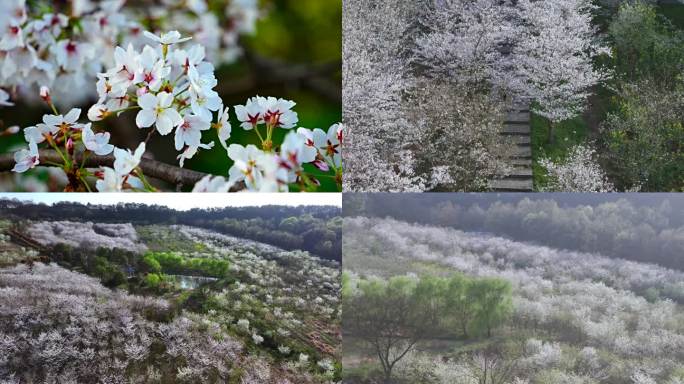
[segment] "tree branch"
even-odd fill
[[[251,73],[244,77],[230,82],[224,82],[219,85],[217,91],[222,95],[242,94],[254,90],[276,85],[292,85],[304,87],[334,102],[341,102],[341,87],[333,82],[325,79],[330,75],[341,71],[341,61],[336,61],[320,64],[291,64],[263,57],[246,50],[244,59],[252,69]]]
[[[155,178],[176,185],[192,186],[208,174],[178,167],[147,158],[143,158],[139,166],[145,176]],[[109,167],[113,167],[114,159],[114,155],[100,156],[92,155],[85,160],[85,167],[90,168],[95,168],[103,166]],[[51,164],[45,164],[44,162],[63,164],[63,160],[56,151],[49,149],[44,149],[39,151],[39,157],[41,161],[41,166],[54,166]],[[0,154],[0,172],[5,172],[9,171],[14,167],[15,163],[12,153]],[[83,160],[83,154],[78,152],[75,156],[75,160],[79,165]]]

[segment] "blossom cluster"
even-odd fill
[[[130,44],[139,49],[146,43],[143,33],[147,24],[153,26],[155,31],[170,30],[179,30],[194,37],[207,49],[210,56],[218,63],[233,62],[241,53],[238,43],[239,35],[254,32],[256,21],[262,13],[256,0],[219,1],[222,12],[212,12],[205,0],[182,1],[178,0],[167,0],[155,5],[131,2],[124,7],[124,0],[56,2],[16,0],[8,0],[0,3],[0,57],[4,58],[0,72],[0,87],[16,87],[27,95],[32,95],[31,87],[50,86],[63,105],[72,105],[88,98],[94,91],[91,84],[103,67],[111,66],[114,61],[115,47]],[[73,89],[82,89],[90,92],[73,92]]]
[[[243,347],[239,342],[225,334],[218,335],[220,326],[200,316],[189,313],[178,316],[169,322],[158,322],[146,319],[150,315],[161,318],[169,315],[171,305],[165,300],[131,295],[103,287],[97,279],[59,267],[37,263],[31,267],[20,265],[0,270],[0,303],[6,310],[0,322],[3,332],[0,341],[0,376],[8,383],[53,380],[61,382],[95,382],[103,380],[114,382],[164,382],[180,380],[190,382],[208,382],[210,377],[220,377],[222,382],[234,377],[231,367],[243,353]],[[154,349],[153,344],[162,345],[161,351]],[[145,361],[154,363],[140,364]]]
[[[539,165],[546,169],[549,180],[547,188],[550,191],[579,192],[611,192],[615,189],[613,185],[607,178],[600,165],[594,160],[595,154],[595,150],[590,147],[582,145],[578,145],[570,149],[566,158],[560,161],[555,161],[546,158],[540,159]]]
[[[206,48],[198,44],[182,50],[178,45],[192,39],[173,31],[158,36],[146,31],[142,34],[151,44],[136,50],[133,44],[115,48],[113,65],[97,75],[98,102],[89,108],[87,115],[91,123],[78,123],[81,111],[73,108],[67,115],[59,115],[48,87],[41,88],[40,96],[53,108],[54,115],[44,115],[42,124],[23,130],[29,148],[15,153],[15,172],[24,172],[40,164],[39,144],[45,142],[60,155],[66,173],[74,190],[80,187],[89,188],[86,177],[97,176],[97,191],[154,190],[139,168],[149,139],[156,133],[165,137],[173,132],[180,168],[200,150],[214,148],[214,142],[201,142],[203,131],[215,129],[219,140],[233,164],[228,173],[228,178],[208,176],[199,181],[193,191],[216,192],[237,189],[268,192],[287,191],[290,184],[298,184],[302,190],[314,190],[320,182],[305,171],[303,165],[309,163],[324,172],[333,172],[337,183],[341,185],[343,129],[338,123],[326,130],[297,128],[298,116],[292,109],[296,104],[292,101],[271,97],[253,97],[244,105],[235,105],[234,110],[242,129],[255,132],[261,142],[261,149],[254,145],[226,144],[231,135],[230,107],[225,107],[215,88],[218,83],[212,64],[206,60]],[[134,151],[109,145],[110,133],[93,131],[92,124],[128,111],[136,111],[135,124],[140,129],[150,130],[147,137]],[[103,167],[93,172],[83,167],[89,155],[106,156],[113,152],[114,159],[113,168]],[[279,147],[272,140],[276,129],[291,130]],[[77,157],[75,145],[80,141],[83,145]]]
[[[206,178],[197,185],[196,191],[219,191],[228,189],[237,183],[244,183],[246,190],[268,192],[288,190],[288,184],[297,183],[304,187],[318,185],[318,181],[305,173],[303,165],[309,163],[324,172],[333,171],[339,184],[341,184],[342,164],[341,154],[343,142],[343,128],[341,124],[332,125],[328,130],[300,128],[287,134],[278,152],[274,152],[273,134],[276,129],[292,129],[298,125],[298,114],[291,109],[297,104],[288,100],[257,96],[249,99],[245,105],[237,105],[233,108],[242,129],[255,132],[262,144],[261,149],[254,145],[231,144],[227,149],[228,157],[233,161],[233,165],[229,170],[229,180]]]
[[[100,248],[116,248],[139,253],[146,251],[146,246],[139,242],[136,230],[130,223],[120,224],[108,224],[87,222],[83,223],[64,221],[43,221],[31,223],[26,229],[26,233],[37,242],[45,246],[51,247],[57,244],[65,244],[75,248],[93,250]]]
[[[323,356],[336,354],[336,345],[323,341],[331,338],[338,341],[339,312],[340,279],[339,264],[325,262],[304,252],[298,251],[287,252],[266,244],[225,235],[195,227],[179,226],[174,228],[192,241],[205,244],[205,250],[184,255],[188,257],[210,257],[230,260],[232,273],[237,276],[237,280],[212,296],[216,305],[209,315],[215,321],[226,324],[249,344],[266,349],[280,359],[287,361],[289,366],[298,371],[312,370],[332,379],[335,369],[330,359]],[[324,330],[310,327],[311,313],[325,325]],[[311,346],[325,354],[311,355]],[[301,335],[307,343],[303,344],[297,335]]]

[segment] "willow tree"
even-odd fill
[[[451,334],[450,325],[462,321],[466,329],[484,330],[487,337],[491,336],[492,329],[500,324],[509,315],[511,308],[511,287],[508,282],[493,278],[472,278],[457,274],[447,278],[430,276],[417,277],[399,276],[385,280],[374,278],[365,280],[352,278],[350,274],[345,274],[343,280],[343,328],[346,334],[359,338],[370,346],[379,361],[383,371],[385,383],[391,382],[393,369],[421,341],[440,334]],[[468,337],[467,331],[464,337]]]

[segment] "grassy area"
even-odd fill
[[[557,124],[555,130],[555,140],[549,141],[550,124],[545,118],[532,114],[531,119],[531,137],[533,161],[533,170],[534,184],[536,188],[547,184],[545,169],[539,165],[538,161],[543,158],[561,159],[565,156],[569,149],[578,144],[584,143],[590,135],[588,124],[584,120],[581,116],[561,123]]]
[[[190,252],[205,250],[206,246],[201,243],[193,242],[185,236],[177,231],[170,231],[168,226],[158,225],[149,225],[145,226],[136,226],[136,230],[140,239],[150,250],[155,251]]]

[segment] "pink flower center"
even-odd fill
[[[260,114],[258,112],[257,114],[253,116],[249,114],[248,115],[248,120],[251,125],[256,126],[258,123],[259,118]]]
[[[275,127],[279,127],[281,123],[280,121],[280,117],[283,113],[279,111],[268,111],[265,117],[265,119],[270,125]]]
[[[68,42],[65,48],[68,54],[75,54],[77,50],[77,45],[71,42]]]

